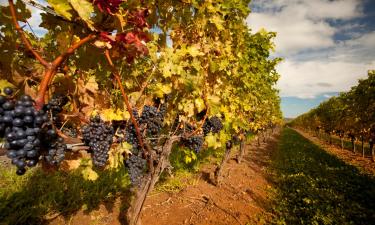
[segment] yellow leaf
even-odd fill
[[[82,175],[85,180],[89,180],[93,181],[97,180],[99,176],[98,175],[91,167],[88,166],[84,168],[81,172]]]
[[[192,56],[194,57],[199,56],[205,55],[204,54],[204,53],[199,51],[199,48],[195,46],[191,46],[187,48],[188,53]]]
[[[221,144],[219,140],[217,139],[216,135],[212,135],[211,133],[207,135],[205,139],[206,142],[208,147],[210,148],[211,147],[215,149],[221,147]]]
[[[111,149],[109,153],[109,163],[108,167],[111,168],[118,168],[123,165],[124,161],[124,154],[129,155],[127,154],[131,154],[132,145],[126,142],[124,142],[114,148]]]
[[[158,83],[156,86],[155,95],[160,98],[161,98],[166,94],[167,94],[171,93],[172,89],[171,88],[171,84],[162,84]]]
[[[125,120],[126,114],[125,112],[119,109],[116,110],[112,108],[110,108],[101,111],[101,118],[105,121],[121,120]]]
[[[195,100],[195,106],[198,112],[199,113],[203,111],[205,109],[206,109],[205,103],[204,102],[202,98],[198,98],[196,99]]]
[[[14,88],[14,85],[12,84],[6,80],[5,79],[1,79],[0,82],[0,88],[2,91],[5,87],[9,87]]]

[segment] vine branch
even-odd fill
[[[49,65],[46,69],[44,76],[40,84],[40,85],[36,101],[36,105],[37,109],[41,109],[43,107],[45,94],[48,88],[48,86],[53,77],[56,73],[57,69],[66,59],[66,58],[72,54],[80,47],[84,44],[96,38],[96,34],[89,34],[89,35],[77,42],[70,47],[63,53],[54,59]]]
[[[107,48],[105,51],[105,57],[109,64],[113,74],[120,88],[121,94],[122,92],[123,99],[126,105],[128,112],[129,112],[132,123],[134,125],[139,143],[143,150],[147,149],[148,154],[151,154],[151,152],[148,148],[146,149],[142,138],[138,124],[133,115],[133,111],[127,95],[122,84],[118,70],[116,69],[110,56],[109,51]]]
[[[49,62],[42,58],[42,56],[34,50],[30,42],[27,38],[24,32],[20,26],[17,19],[17,16],[13,0],[8,0],[13,23],[22,40],[26,47],[35,57],[42,65],[46,67],[50,66],[50,62]]]
[[[16,11],[13,0],[9,0],[9,5],[13,23],[14,23],[15,27],[21,38],[26,47],[45,68],[44,76],[40,84],[35,106],[38,111],[43,107],[45,94],[48,88],[48,86],[53,77],[56,73],[58,67],[65,61],[67,57],[71,55],[80,47],[84,44],[96,38],[96,34],[90,34],[76,43],[71,46],[63,53],[57,57],[51,62],[46,60],[38,53],[34,50],[30,42],[27,38],[23,30],[20,26],[18,22]]]

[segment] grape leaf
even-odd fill
[[[56,12],[70,21],[71,20],[73,16],[72,11],[73,9],[69,3],[69,1],[67,0],[47,0],[47,1],[53,8]]]
[[[195,100],[195,106],[198,112],[199,113],[203,111],[206,107],[204,102],[202,98],[198,98],[196,99]]]
[[[84,168],[81,172],[82,175],[85,180],[88,180],[93,181],[97,180],[99,176],[91,167],[88,166]]]
[[[95,31],[96,30],[93,25],[92,17],[94,14],[94,8],[93,4],[85,0],[69,0],[70,4],[73,6],[74,10],[78,13],[82,20],[84,20],[91,30]]]

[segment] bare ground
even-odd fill
[[[185,224],[204,225],[213,224],[217,225],[240,224],[265,224],[268,219],[272,216],[269,212],[270,206],[270,193],[271,183],[267,180],[268,175],[266,170],[270,160],[270,155],[277,145],[277,141],[278,135],[273,135],[267,142],[258,147],[255,142],[248,145],[248,149],[242,163],[238,164],[235,159],[237,152],[232,153],[232,157],[225,166],[223,173],[225,177],[220,187],[217,187],[211,184],[209,178],[216,166],[212,165],[208,165],[203,168],[198,181],[196,185],[190,186],[178,193],[162,193],[149,197],[147,200],[141,217],[143,224],[165,225],[176,224]]]
[[[313,142],[315,144],[319,146],[326,151],[336,156],[347,163],[354,166],[358,168],[364,173],[375,176],[375,163],[370,160],[372,159],[368,156],[362,157],[363,156],[359,152],[355,153],[353,151],[346,149],[341,149],[341,148],[334,145],[329,145],[326,141],[322,140],[315,136],[301,130],[295,129],[295,130],[306,138]]]

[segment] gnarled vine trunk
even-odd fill
[[[344,137],[340,136],[341,148],[343,151],[344,147],[344,143],[343,138]]]
[[[214,183],[216,186],[220,185],[221,181],[222,174],[222,170],[225,164],[228,160],[229,159],[232,148],[233,147],[229,147],[228,149],[227,147],[223,158],[220,164],[216,169],[214,173]]]
[[[147,196],[153,189],[156,183],[159,179],[161,175],[165,168],[169,166],[169,158],[171,151],[174,142],[178,141],[181,138],[177,136],[173,136],[165,142],[162,148],[162,151],[159,159],[157,165],[153,167],[153,170],[148,173],[144,179],[140,187],[134,189],[134,197],[131,202],[126,214],[127,218],[126,219],[128,225],[137,225],[141,224],[139,218],[145,201]]]
[[[238,155],[237,158],[237,162],[240,163],[241,163],[242,160],[245,153],[246,147],[246,142],[245,140],[241,140],[240,146],[240,150]]]
[[[362,134],[361,138],[361,142],[362,154],[363,159],[365,157],[365,153],[364,142],[364,136]]]

